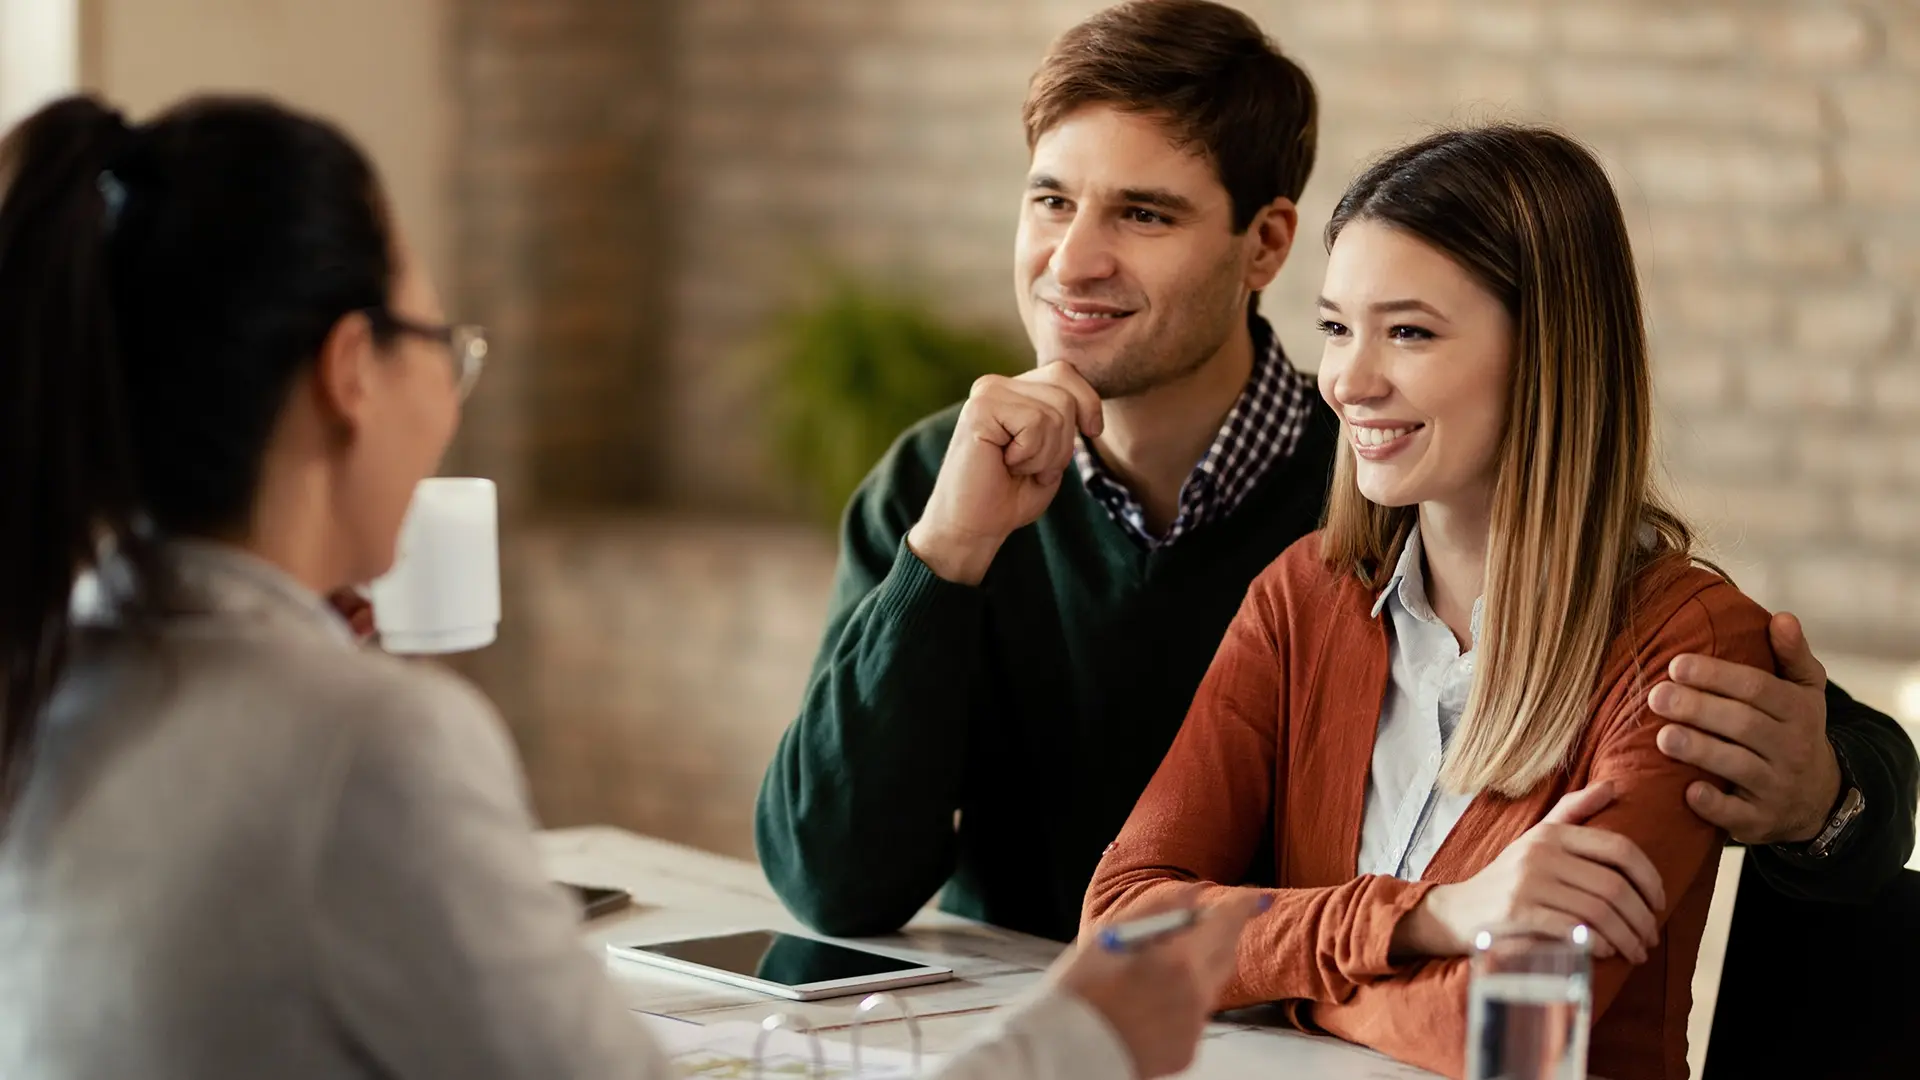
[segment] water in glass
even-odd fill
[[[1487,930],[1476,936],[1469,996],[1467,1080],[1585,1080],[1591,1010],[1590,965],[1586,927],[1567,935],[1545,935],[1528,931]]]

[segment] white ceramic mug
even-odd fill
[[[495,640],[501,613],[496,485],[489,479],[461,477],[435,477],[422,480],[416,488],[401,531],[394,567],[369,587],[380,644],[388,652],[410,654],[445,654],[482,648]]]

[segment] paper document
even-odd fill
[[[911,1052],[862,1046],[860,1072],[854,1072],[851,1044],[777,1029],[765,1037],[761,1061],[757,1068],[754,1059],[755,1046],[763,1037],[759,1024],[736,1022],[702,1025],[642,1012],[637,1014],[681,1076],[693,1080],[756,1080],[761,1076],[786,1080],[908,1080],[916,1076]],[[921,1064],[930,1069],[937,1061],[929,1054]]]

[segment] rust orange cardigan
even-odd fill
[[[1772,670],[1766,612],[1713,573],[1689,566],[1638,584],[1630,630],[1615,640],[1603,665],[1589,723],[1568,768],[1518,801],[1485,792],[1474,799],[1418,881],[1355,875],[1365,793],[1375,733],[1389,676],[1389,646],[1383,621],[1370,616],[1375,597],[1357,580],[1335,573],[1320,557],[1316,533],[1294,545],[1254,582],[1165,760],[1097,870],[1084,903],[1083,928],[1121,914],[1161,890],[1197,881],[1219,888],[1257,886],[1270,894],[1273,907],[1248,927],[1222,1008],[1284,1001],[1297,1022],[1457,1078],[1464,1070],[1468,962],[1463,958],[1397,962],[1388,955],[1394,927],[1437,884],[1463,881],[1481,870],[1570,791],[1602,779],[1614,780],[1617,800],[1589,823],[1632,838],[1659,869],[1671,908],[1661,912],[1662,943],[1641,966],[1618,957],[1595,964],[1590,1070],[1611,1080],[1684,1078],[1690,985],[1724,837],[1685,806],[1684,789],[1707,775],[1659,753],[1645,695],[1681,653],[1703,653]]]

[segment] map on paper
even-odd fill
[[[917,1075],[910,1052],[862,1047],[860,1072],[854,1072],[851,1045],[826,1039],[816,1040],[794,1031],[778,1030],[766,1036],[762,1061],[756,1066],[753,1052],[763,1033],[758,1024],[736,1022],[702,1025],[642,1012],[638,1014],[650,1034],[656,1039],[680,1076],[692,1080],[757,1080],[761,1077],[791,1080],[910,1080]]]

